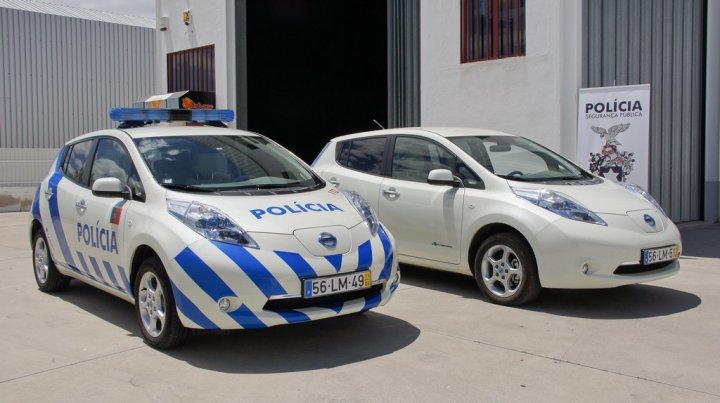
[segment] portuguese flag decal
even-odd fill
[[[110,223],[114,224],[115,225],[119,225],[122,213],[122,208],[126,202],[126,200],[123,200],[119,202],[112,208],[110,215],[110,220],[109,218]]]

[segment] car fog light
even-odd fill
[[[400,271],[398,270],[392,282],[393,285],[395,285],[399,284],[401,276]]]
[[[226,297],[222,297],[218,302],[219,309],[224,312],[226,312],[230,309],[231,303],[230,299]]]
[[[585,263],[582,267],[582,272],[585,274],[587,274],[589,269],[589,266],[586,264]]]

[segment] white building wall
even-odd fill
[[[156,0],[156,13],[158,24],[162,17],[168,17],[168,29],[164,31],[158,31],[157,38],[158,93],[164,93],[168,92],[167,79],[167,54],[183,50],[210,45],[214,45],[215,63],[215,75],[216,107],[235,109],[235,87],[234,15],[234,0]],[[191,23],[186,26],[183,20],[183,11],[189,9],[191,13]]]
[[[569,157],[574,158],[576,130],[576,97],[580,83],[581,3],[573,0],[526,0],[526,56],[462,64],[460,62],[460,1],[421,0],[421,120],[423,126],[458,126],[494,129],[524,136],[537,141]]]

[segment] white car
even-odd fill
[[[592,175],[561,156],[527,139],[495,131],[454,128],[410,128],[375,131],[344,136],[332,139],[313,163],[313,169],[339,188],[354,190],[367,200],[397,240],[400,262],[473,275],[482,291],[492,302],[510,305],[522,304],[537,296],[541,288],[607,288],[659,279],[678,273],[681,242],[679,231],[652,197],[637,186],[616,184],[609,180]]]
[[[362,198],[351,192],[340,192],[317,176],[310,168],[273,141],[254,133],[209,126],[187,126],[184,121],[145,125],[145,121],[184,119],[218,124],[216,118],[232,119],[232,111],[185,111],[116,109],[110,115],[123,122],[119,129],[97,131],[78,137],[63,146],[47,178],[42,181],[33,201],[30,223],[35,277],[40,290],[50,292],[65,289],[72,277],[133,303],[143,336],[152,347],[167,348],[182,343],[193,329],[249,329],[314,320],[365,311],[388,302],[398,285],[399,277],[394,241]]]

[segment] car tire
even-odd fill
[[[43,230],[39,229],[34,233],[32,244],[32,249],[34,276],[39,289],[44,292],[53,292],[65,290],[69,285],[71,278],[60,273],[55,266],[47,240]]]
[[[515,306],[524,304],[534,299],[539,295],[541,288],[537,271],[537,266],[531,249],[525,240],[512,233],[499,233],[489,237],[482,242],[476,254],[474,264],[474,275],[478,285],[486,297],[492,302],[497,304]]]
[[[163,265],[158,257],[154,256],[144,260],[141,264],[136,277],[134,288],[136,316],[143,336],[148,345],[158,349],[167,349],[178,346],[186,342],[190,335],[190,330],[183,326],[178,316],[171,287]]]

